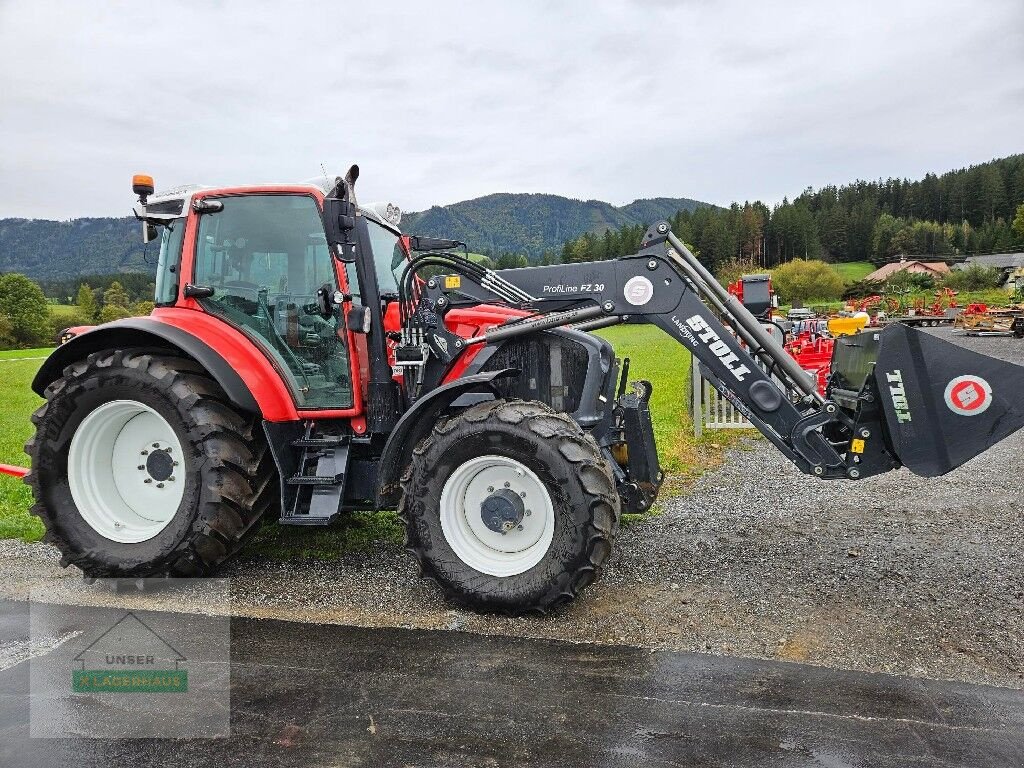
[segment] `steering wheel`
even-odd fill
[[[228,280],[223,282],[223,287],[228,288],[237,288],[258,291],[260,287],[258,284],[246,281],[238,280]]]
[[[258,284],[246,281],[236,280],[228,280],[223,283],[221,287],[223,291],[240,295],[244,298],[248,298],[247,294],[251,294],[252,301],[258,301],[258,294],[261,288]]]
[[[259,297],[260,285],[251,282],[236,280],[228,280],[218,287],[218,294],[221,299],[236,305],[248,314],[255,314],[259,305]]]

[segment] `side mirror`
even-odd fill
[[[142,224],[143,244],[147,244],[160,238],[160,234],[157,228],[154,224],[144,221]]]
[[[323,222],[328,245],[337,247],[340,259],[348,264],[354,261],[354,242],[350,234],[356,227],[356,207],[350,201],[330,197],[324,199],[323,210]]]

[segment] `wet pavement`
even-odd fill
[[[1024,692],[1001,688],[840,670],[798,664],[621,647],[482,636],[460,632],[356,628],[240,618],[231,619],[230,678],[230,737],[198,739],[29,738],[29,665],[42,664],[48,649],[33,660],[22,660],[28,634],[28,604],[0,601],[0,766],[100,766],[120,761],[130,765],[219,766],[505,766],[893,766],[916,765],[1020,766],[1024,747]],[[214,660],[216,643],[205,638],[207,617],[137,613],[154,627],[171,617],[184,626],[194,679],[226,680],[225,669]],[[70,606],[60,608],[58,634],[70,649],[90,637],[96,626],[115,623],[124,610]],[[89,728],[89,722],[126,717],[124,700],[113,694],[93,696],[89,705],[77,711],[74,693],[60,695],[70,732]]]

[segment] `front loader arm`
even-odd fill
[[[531,298],[523,303],[538,314],[501,326],[469,340],[449,334],[439,320],[450,306],[495,301],[491,289],[460,276],[438,276],[428,280],[423,298],[431,314],[440,316],[433,324],[431,348],[440,355],[445,349],[452,357],[467,345],[491,342],[572,323],[585,330],[620,323],[648,323],[658,326],[689,349],[707,371],[709,380],[777,447],[803,471],[823,477],[861,477],[864,456],[847,452],[849,438],[834,443],[825,437],[826,432],[852,436],[856,423],[833,403],[823,401],[799,367],[751,314],[744,318],[733,314],[746,309],[726,306],[729,297],[716,296],[707,279],[684,260],[688,258],[700,265],[663,223],[649,229],[640,253],[615,260],[506,270],[495,274]],[[731,317],[737,333],[729,332],[708,305]],[[896,463],[882,454],[869,464],[888,470]],[[686,371],[679,371],[680,386],[685,381]],[[885,452],[880,440],[876,441],[879,453]],[[784,381],[785,392],[773,379]],[[835,427],[824,432],[821,428],[832,423]],[[703,299],[698,291],[702,288],[708,293]]]
[[[826,397],[817,392],[814,381],[740,302],[728,293],[662,221],[648,230],[639,253],[609,261],[489,271],[484,277],[440,276],[428,279],[417,313],[426,343],[439,358],[451,360],[469,345],[494,342],[568,324],[584,331],[621,323],[654,324],[692,351],[709,382],[802,471],[819,477],[859,479],[905,465],[922,475],[944,474],[1024,425],[1024,368],[973,353],[933,337],[917,340],[918,331],[897,326],[843,338],[833,362],[833,376]],[[494,302],[496,295],[507,297],[518,294],[517,305],[536,314],[491,329],[472,339],[459,338],[446,330],[442,316],[453,306]],[[910,333],[913,341],[908,350],[904,338]]]

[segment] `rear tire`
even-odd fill
[[[414,449],[412,461],[402,478],[403,495],[399,509],[407,528],[407,547],[419,563],[421,575],[437,582],[449,600],[472,609],[517,614],[532,611],[543,613],[568,602],[599,576],[618,528],[620,504],[611,472],[597,445],[574,420],[539,402],[497,400],[476,405],[438,424]]]
[[[62,550],[62,566],[75,565],[90,577],[208,576],[241,548],[266,510],[278,504],[278,477],[258,420],[238,412],[202,367],[190,359],[144,350],[102,350],[68,367],[45,391],[46,402],[32,417],[37,433],[26,445],[32,468],[26,479],[36,499],[31,512],[41,518],[47,529],[44,539]]]

